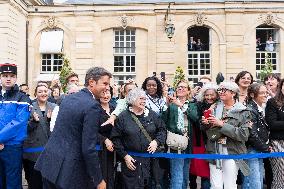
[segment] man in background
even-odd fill
[[[19,87],[21,92],[22,92],[29,96],[29,89],[28,85],[24,83],[25,84],[21,84]]]
[[[67,86],[69,84],[74,84],[78,86],[79,86],[79,79],[78,74],[77,74],[73,72],[72,74],[71,72],[71,74],[67,76],[66,81]]]

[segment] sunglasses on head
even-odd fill
[[[217,91],[218,92],[220,93],[221,92],[225,93],[226,92],[231,90],[224,88],[218,88]]]

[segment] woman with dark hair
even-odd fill
[[[275,96],[277,91],[278,85],[280,82],[280,78],[278,74],[272,73],[268,75],[264,78],[264,84],[266,85],[268,92],[268,96],[269,94],[268,98],[271,98]]]
[[[159,116],[162,111],[162,108],[165,104],[165,100],[163,97],[163,89],[162,85],[160,81],[157,77],[153,76],[145,79],[142,85],[142,89],[146,92],[146,107],[152,110],[158,114]]]
[[[48,90],[47,86],[43,85],[39,85],[35,88],[35,92],[36,100],[32,104],[32,109],[27,129],[27,138],[24,142],[24,146],[25,150],[23,156],[23,165],[25,173],[25,177],[28,183],[29,189],[42,189],[42,177],[40,172],[34,169],[34,166],[41,152],[39,151],[37,152],[29,151],[29,149],[41,147],[44,147],[48,140],[51,133],[50,130],[50,122],[53,110],[56,106],[56,104],[47,101],[48,97]]]
[[[252,115],[252,122],[253,124],[250,130],[250,135],[247,143],[248,153],[270,152],[271,148],[269,145],[269,136],[268,127],[264,118],[264,107],[267,100],[267,90],[264,84],[258,83],[254,83],[249,86],[248,91],[248,101],[247,105]],[[256,159],[248,159],[247,161],[250,168],[250,174],[244,178],[242,189],[263,189],[263,170],[264,168],[263,163],[263,159],[259,159],[255,158]]]
[[[114,187],[114,155],[113,150],[114,152],[114,147],[112,142],[110,139],[110,135],[113,127],[110,123],[109,125],[105,125],[104,127],[100,127],[100,134],[99,141],[102,147],[102,151],[100,153],[100,157],[102,169],[103,177],[106,183],[107,189],[113,189]],[[101,116],[102,116],[102,121],[106,121],[110,116],[111,112],[116,108],[110,103],[111,95],[111,90],[108,90],[104,92],[104,96],[99,99],[102,107],[104,111]]]
[[[51,90],[51,94],[49,98],[48,97],[48,101],[56,104],[58,99],[59,99],[61,94],[61,90],[59,86],[54,86]]]
[[[153,76],[152,76],[145,79],[142,85],[142,89],[146,92],[146,106],[147,108],[152,110],[157,113],[157,115],[161,116],[163,106],[166,104],[165,100],[163,97],[163,89],[162,85],[160,81],[157,77]],[[163,158],[152,158],[152,172],[153,178],[152,176],[153,182],[153,189],[166,188],[168,184],[167,185],[168,180],[167,176],[168,160]]]
[[[235,79],[235,83],[239,86],[239,102],[244,103],[246,103],[247,97],[247,92],[249,85],[251,85],[253,82],[253,77],[251,73],[247,71],[242,71],[239,73],[238,74]]]
[[[284,80],[283,78],[278,86],[278,88],[275,97],[272,98],[268,100],[265,111],[265,117],[270,129],[270,138],[273,152],[283,152],[284,150]],[[273,174],[272,189],[275,189],[284,188],[284,177],[283,173],[284,165],[284,158],[271,158],[270,161],[272,169]]]

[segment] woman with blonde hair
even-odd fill
[[[172,153],[192,153],[192,129],[193,125],[197,125],[198,120],[197,109],[196,104],[192,101],[191,96],[191,91],[187,80],[182,80],[177,84],[176,91],[176,96],[167,96],[168,105],[164,107],[162,115],[163,120],[165,121],[168,132],[167,139],[168,150]],[[189,171],[189,166],[190,162],[189,159],[170,159],[170,173],[171,177],[170,184],[170,189],[188,189]],[[174,143],[174,140],[178,138],[181,139],[181,143],[186,145],[180,146]],[[170,136],[173,136],[172,141]]]

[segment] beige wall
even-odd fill
[[[27,16],[26,12],[21,9],[16,5],[7,1],[0,3],[0,58],[0,62],[16,63],[18,66],[18,83],[25,83],[26,73],[26,26]]]
[[[150,75],[155,71],[159,73],[165,70],[168,78],[172,78],[177,66],[183,67],[187,75],[187,29],[196,25],[196,14],[201,13],[206,19],[202,22],[203,26],[210,28],[210,42],[212,71],[211,76],[214,80],[218,72],[224,73],[225,77],[235,76],[242,70],[247,70],[255,74],[255,28],[265,22],[264,16],[271,12],[273,25],[280,28],[280,43],[284,45],[284,8],[282,3],[272,2],[254,2],[246,3],[238,2],[226,3],[177,3],[171,6],[172,17],[176,30],[174,37],[169,41],[164,31],[164,17],[168,4],[136,4],[113,6],[86,5],[76,6],[71,5],[65,6],[37,6],[27,8],[30,12],[28,16],[29,24],[29,45],[28,49],[29,59],[29,84],[33,86],[40,71],[40,54],[38,50],[41,32],[47,28],[45,21],[51,16],[55,17],[57,27],[64,30],[64,51],[71,61],[72,67],[80,76],[82,85],[85,72],[90,66],[102,66],[113,72],[113,28],[121,28],[121,16],[128,15],[128,27],[136,28],[136,77],[139,84],[143,82],[144,78]],[[20,77],[24,80],[25,74],[25,23],[26,17],[8,4],[0,4],[0,26],[2,26],[0,33],[1,46],[0,51],[1,58],[9,58],[13,61],[18,63],[23,70]],[[280,62],[284,60],[284,46],[279,51]],[[284,66],[280,65],[280,71],[284,76]],[[9,17],[9,22],[5,21]]]

